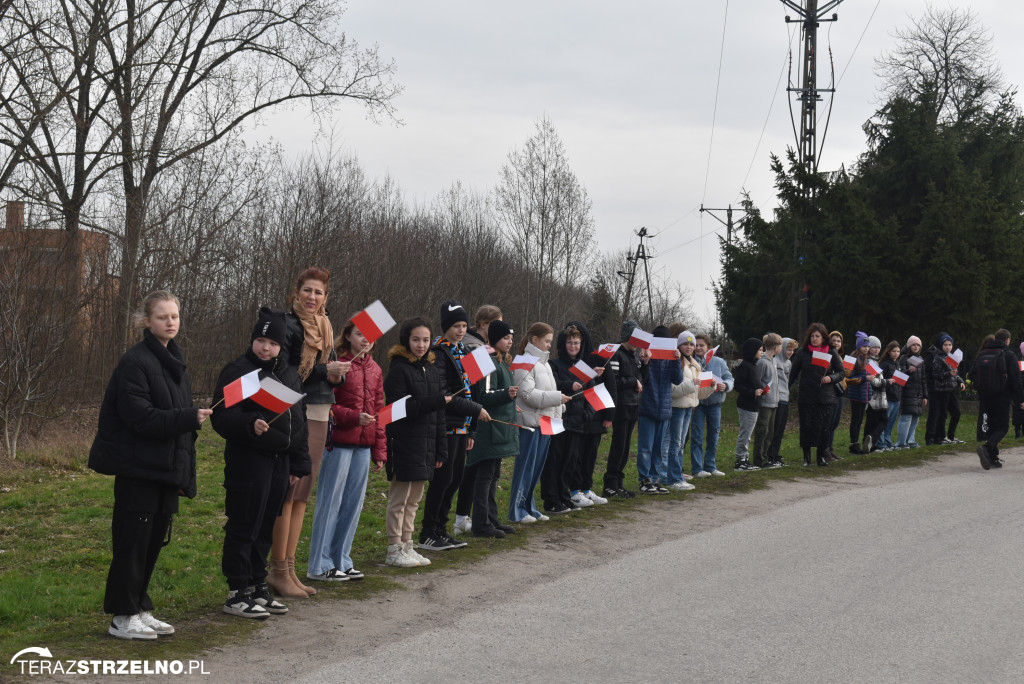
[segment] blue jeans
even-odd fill
[[[916,444],[916,430],[920,419],[920,415],[914,415],[904,414],[900,416],[898,426],[898,440],[896,446],[900,447],[912,444]]]
[[[519,430],[520,452],[515,459],[510,491],[508,519],[513,522],[518,522],[528,514],[536,518],[541,515],[535,504],[534,493],[544,468],[550,442],[550,436],[543,435],[537,427],[534,432]]]
[[[667,476],[667,452],[665,440],[666,432],[670,420],[661,421],[641,415],[638,420],[637,468],[639,480],[641,484],[647,481],[658,482],[663,482]]]
[[[710,473],[716,470],[717,447],[721,430],[721,404],[700,404],[694,409],[692,418],[690,448],[692,474],[696,475],[703,470]],[[704,442],[705,424],[707,428],[707,443]]]
[[[308,571],[314,574],[320,574],[334,568],[344,572],[352,568],[351,549],[364,501],[371,458],[370,447],[334,445],[332,449],[324,451],[318,482],[310,544]]]
[[[690,424],[693,413],[693,407],[681,408],[673,407],[669,428],[669,446],[667,454],[668,461],[667,466],[667,484],[674,484],[683,481],[684,458],[683,447],[685,436]]]
[[[888,407],[887,422],[880,439],[880,446],[890,448],[894,446],[892,439],[893,430],[897,423],[899,418],[899,414],[900,402],[890,402]]]

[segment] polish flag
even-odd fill
[[[763,387],[762,392],[763,395],[766,395],[770,393],[771,387],[770,382]]]
[[[869,377],[873,377],[878,375],[882,373],[882,370],[878,364],[874,360],[870,360],[866,366],[866,371]]]
[[[945,361],[952,369],[956,370],[961,362],[963,357],[963,353],[961,349],[958,349],[950,354],[946,354]]]
[[[491,359],[485,346],[479,346],[471,353],[462,357],[461,361],[463,369],[466,373],[471,384],[474,384],[495,371],[496,367]]]
[[[259,371],[255,370],[242,376],[236,380],[226,385],[223,391],[223,399],[225,407],[230,407],[251,396],[257,393],[260,388]]]
[[[915,355],[908,358],[908,363],[912,366],[916,367],[920,366],[923,362],[923,358]]]
[[[599,411],[607,409],[614,408],[615,405],[605,385],[603,383],[584,390],[584,397],[591,405],[595,411]]]
[[[894,382],[900,386],[905,386],[910,376],[902,371],[896,370],[893,375]]]
[[[853,370],[856,364],[856,358],[851,355],[846,355],[843,359],[843,366],[848,372]]]
[[[306,395],[292,390],[280,382],[271,377],[267,376],[260,381],[258,391],[250,397],[258,404],[276,414],[281,414],[302,399]]]
[[[375,342],[389,330],[397,324],[385,308],[381,301],[377,300],[352,318],[353,322],[366,339],[371,343]]]
[[[509,370],[522,370],[528,372],[533,369],[533,368],[539,360],[539,357],[528,355],[517,355],[513,360]]]
[[[564,432],[563,420],[556,418],[552,418],[548,416],[540,416],[540,428],[543,435],[555,435]]]
[[[610,359],[617,351],[621,345],[612,343],[602,345],[596,350],[595,354],[601,358]]]
[[[410,397],[406,396],[384,407],[377,415],[377,423],[380,427],[384,427],[389,424],[407,417],[407,401]]]
[[[653,338],[650,346],[651,358],[661,360],[675,360],[675,355],[677,350],[676,343],[676,338],[662,338]]]
[[[812,351],[812,365],[827,368],[830,366],[831,360],[831,354],[826,352]]]
[[[709,350],[704,356],[704,361],[705,367],[714,356],[718,349],[720,345],[716,345],[714,348]]]
[[[710,371],[705,371],[700,374],[700,382],[699,387],[701,388],[710,387],[715,384],[714,374]]]
[[[1024,372],[1024,360],[1020,361],[1019,362],[1021,371]]]
[[[654,338],[652,333],[646,332],[639,328],[634,328],[629,341],[635,347],[643,349],[649,349]]]
[[[722,379],[718,376],[713,374],[712,377],[715,386],[717,387],[718,384],[724,384]]]
[[[597,372],[582,360],[579,360],[574,366],[570,368],[570,372],[580,380],[581,382],[586,383],[597,377]]]

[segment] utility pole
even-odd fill
[[[623,322],[627,319],[638,263],[642,261],[644,265],[645,276],[647,280],[649,315],[653,321],[653,309],[650,280],[646,261],[651,258],[644,246],[643,242],[649,235],[644,226],[637,232],[640,242],[634,255],[625,257],[630,266],[628,271],[617,271],[618,275],[627,279],[627,283],[622,315]]]
[[[733,212],[734,210],[730,203],[726,209],[716,208],[706,208],[701,204],[700,211],[701,213],[708,212],[714,218],[725,226],[727,230],[727,244],[731,245],[734,227],[733,218]],[[711,212],[722,212],[726,212],[726,220],[724,221],[718,216]],[[746,210],[740,209],[737,211],[744,211]]]
[[[800,165],[809,176],[817,172],[818,161],[816,104],[821,100],[820,92],[834,92],[834,88],[817,88],[817,31],[820,21],[837,21],[838,15],[834,13],[828,19],[824,15],[838,6],[844,0],[827,0],[819,5],[819,0],[780,0],[784,5],[797,13],[797,20],[802,22],[803,52],[801,63],[800,87],[789,86],[787,91],[797,93],[796,99],[801,101],[801,116],[800,129],[797,139]],[[798,331],[802,332],[808,327],[810,315],[810,291],[805,279],[798,277],[793,284],[793,304],[795,311],[791,309],[791,319],[796,319]],[[802,269],[803,256],[798,232],[794,239],[794,250],[799,269]],[[804,184],[802,194],[808,205],[813,198],[813,189]],[[794,20],[788,15],[784,18],[787,23]]]

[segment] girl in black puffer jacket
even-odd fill
[[[925,363],[921,355],[922,344],[919,337],[911,335],[902,351],[899,360],[899,369],[909,377],[901,392],[900,415],[897,431],[898,437],[896,449],[919,447],[916,441],[916,431],[918,423],[929,398],[926,377]]]
[[[119,638],[149,640],[175,632],[172,626],[152,617],[153,604],[148,594],[148,585],[158,557],[171,528],[172,515],[178,511],[178,496],[196,496],[196,467],[194,443],[200,426],[212,411],[193,407],[191,389],[182,352],[174,341],[180,326],[178,299],[170,292],[156,291],[145,297],[135,325],[146,328],[143,341],[130,348],[120,361],[106,389],[100,411],[97,435],[90,451],[89,466],[98,472],[115,476],[112,529],[113,554],[107,580],[104,610],[114,616],[107,632]]]

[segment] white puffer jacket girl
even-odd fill
[[[541,351],[531,343],[527,342],[523,353],[540,359],[529,372],[518,369],[514,371],[514,381],[519,388],[515,403],[521,409],[520,424],[530,427],[539,427],[541,415],[560,419],[563,409],[561,399],[562,393],[557,389],[555,379],[548,363],[549,352]]]

